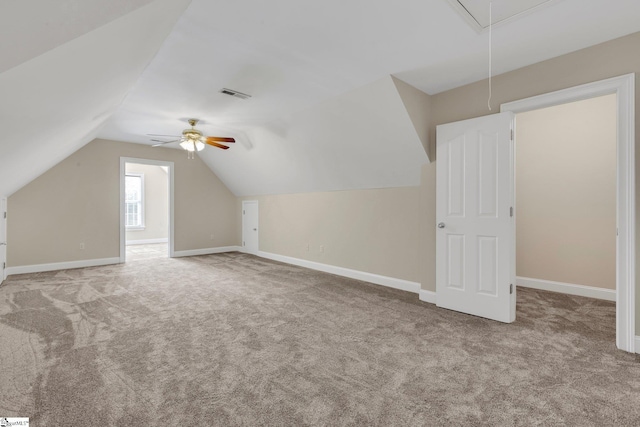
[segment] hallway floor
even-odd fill
[[[126,247],[126,261],[134,261],[146,259],[157,258],[164,258],[168,257],[168,243],[160,243],[156,244],[128,245]]]

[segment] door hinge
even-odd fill
[[[247,211],[243,210],[243,215],[247,213],[245,212]]]
[[[513,141],[514,139],[514,133],[513,129],[511,129],[510,134],[510,140]]]
[[[510,207],[510,217],[513,217],[514,213],[513,207]]]
[[[6,267],[6,262],[3,262],[3,269],[7,268]]]
[[[243,240],[243,246],[245,246],[245,242]]]
[[[6,210],[3,214],[5,220],[7,218],[7,214]]]
[[[513,294],[513,284],[510,284],[510,294]]]

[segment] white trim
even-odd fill
[[[635,352],[639,354],[640,354],[640,336],[635,336]]]
[[[524,112],[614,93],[617,95],[617,220],[618,234],[616,252],[616,342],[618,348],[630,352],[634,352],[635,344],[635,288],[636,284],[635,265],[636,250],[635,231],[635,73],[578,86],[501,105],[501,111]]]
[[[363,281],[405,291],[416,293],[420,293],[420,285],[419,283],[371,273],[310,261],[271,253],[262,251],[258,251],[255,255],[260,257],[303,267],[315,270]],[[251,253],[246,251],[242,252]]]
[[[175,257],[174,242],[174,211],[174,179],[175,173],[174,162],[148,159],[125,157],[120,157],[120,201],[119,205],[120,227],[120,250],[119,259],[121,263],[126,262],[126,232],[124,212],[125,210],[125,185],[126,163],[135,163],[159,166],[168,168],[169,189],[169,224],[168,235],[169,257]]]
[[[190,250],[178,251],[174,252],[173,257],[183,257],[203,255],[222,253],[229,252],[235,252],[243,250],[238,246],[228,246],[224,247],[209,248]]]
[[[575,284],[522,277],[517,277],[516,282],[517,286],[542,290],[574,295],[611,301],[616,301],[616,291],[612,289],[607,289],[590,286]]]
[[[4,242],[0,242],[0,243],[4,244],[4,256],[0,259],[0,263],[4,263],[6,265],[8,249],[6,245],[7,241],[7,220],[4,216],[4,212],[7,212],[8,208],[7,202],[7,198],[3,197],[0,200],[0,226],[4,228]],[[0,275],[0,285],[6,279],[8,275],[6,266]]]
[[[82,268],[114,264],[118,264],[120,261],[120,257],[111,257],[113,258],[94,259],[74,261],[43,264],[19,266],[11,267],[7,268],[8,274],[9,275],[32,273],[62,270]]]
[[[421,289],[419,293],[419,298],[421,301],[433,304],[436,304],[437,300],[436,293],[437,292],[426,290]]]
[[[133,245],[155,244],[157,243],[168,243],[168,238],[156,238],[152,239],[132,240],[126,240],[126,246]]]

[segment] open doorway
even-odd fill
[[[516,267],[517,285],[581,296],[616,301],[616,143],[617,97],[615,93],[516,114],[515,160],[516,238]]]
[[[120,256],[121,262],[133,261],[173,256],[173,163],[153,160],[128,158],[121,158],[121,201],[120,205],[121,215],[120,235],[121,243]]]
[[[614,238],[613,255],[610,248],[597,251],[601,257],[608,250],[608,256],[604,256],[605,269],[590,277],[580,272],[583,281],[590,282],[588,286],[551,280],[534,280],[526,283],[521,276],[518,284],[533,287],[613,300],[616,304],[616,344],[619,349],[635,352],[635,155],[634,88],[635,76],[630,74],[508,103],[501,105],[501,111],[519,114],[557,106],[563,108],[576,101],[585,101],[589,105],[613,103],[615,115],[612,119],[615,127],[615,152],[599,153],[603,158],[591,158],[591,162],[603,161],[609,163],[608,167],[600,168],[602,183],[592,175],[586,179],[594,185],[604,187],[597,190],[604,205],[597,208],[601,212],[590,212],[584,216],[584,209],[595,209],[594,201],[588,199],[581,215],[568,213],[558,208],[555,215],[568,217],[565,226],[572,228],[582,227],[582,232],[577,234],[573,246],[582,244],[580,260],[580,265],[588,264],[593,255],[585,252],[585,240],[593,238],[594,230],[579,224],[583,218],[591,217],[593,227],[602,227],[603,245],[610,246],[612,234]],[[612,228],[610,206],[604,201],[611,198],[615,201],[615,227],[607,233],[606,228]],[[563,163],[564,170],[558,177],[576,167],[576,161],[565,159]],[[542,155],[552,158],[557,154],[557,145],[546,150]],[[604,176],[611,173],[612,154],[615,160],[614,179]],[[582,191],[589,190],[589,182],[584,182]],[[613,198],[610,192],[611,182],[615,182]],[[610,283],[613,268],[615,284]],[[550,193],[557,193],[556,188],[551,188]],[[555,186],[561,185],[556,177]],[[567,246],[560,242],[557,247]],[[583,124],[589,126],[585,117]],[[586,167],[582,158],[582,169]],[[546,183],[548,188],[551,184],[552,180]],[[516,205],[516,213],[521,208]],[[615,261],[611,267],[611,257]],[[597,223],[598,217],[603,222]],[[572,150],[578,150],[579,145]]]

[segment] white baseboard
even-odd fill
[[[175,251],[172,257],[181,257],[203,255],[214,254],[219,253],[239,251],[242,249],[238,246],[227,246],[225,247],[208,248],[191,250],[179,251]]]
[[[640,336],[635,336],[634,345],[634,352],[640,354]]]
[[[616,291],[614,290],[600,288],[589,286],[544,280],[521,277],[517,277],[516,282],[517,286],[537,289],[593,298],[601,299],[611,301],[616,301]]]
[[[138,245],[149,244],[164,243],[168,243],[168,238],[156,238],[154,239],[130,240],[126,240],[125,245]]]
[[[32,265],[9,267],[6,270],[7,276],[19,274],[43,272],[71,269],[116,264],[120,263],[120,257],[114,257],[112,258],[94,259],[55,263]]]
[[[421,289],[419,294],[419,298],[421,301],[433,304],[436,304],[436,292]]]
[[[420,293],[420,283],[375,274],[316,262],[270,253],[262,251],[258,251],[255,255],[265,258],[290,264],[354,279],[368,282],[393,288],[415,293]]]

